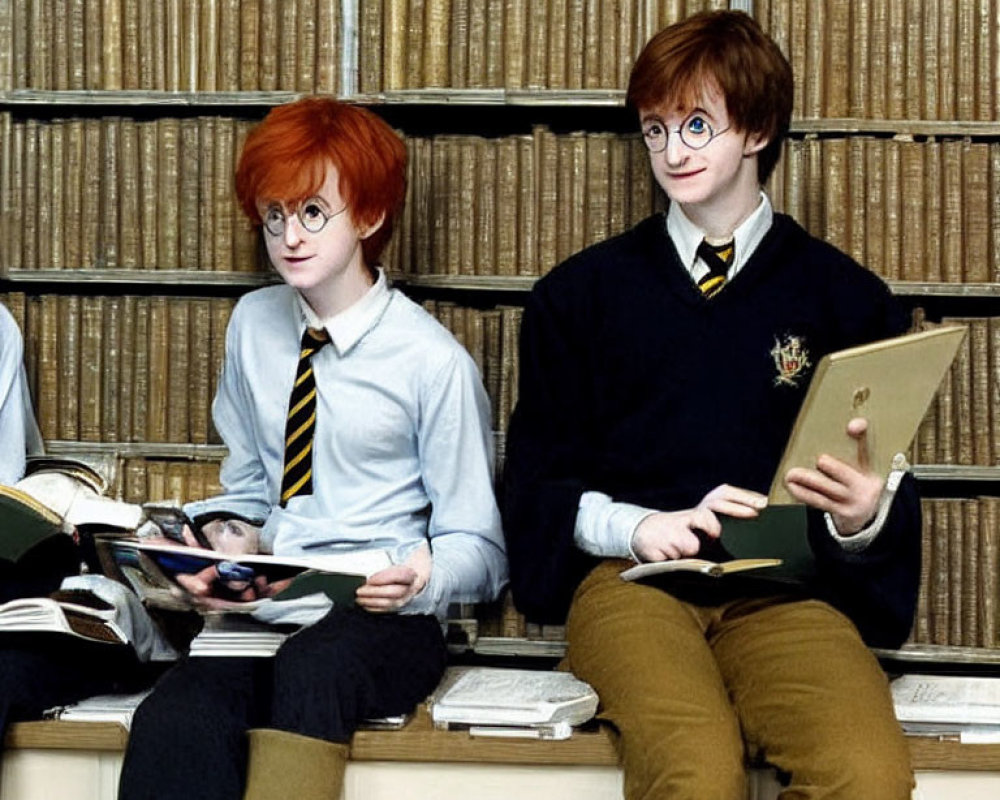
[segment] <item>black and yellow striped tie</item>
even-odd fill
[[[699,280],[698,285],[704,296],[710,298],[716,295],[724,286],[727,280],[728,271],[734,259],[735,252],[734,239],[722,245],[711,245],[706,240],[702,240],[697,249],[697,254],[709,268],[709,272]]]
[[[281,488],[280,504],[283,508],[291,497],[312,493],[312,449],[316,415],[316,386],[310,357],[330,341],[325,329],[313,329],[307,328],[303,334],[295,381],[290,395],[285,437],[284,467]]]

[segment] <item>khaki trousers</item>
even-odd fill
[[[731,601],[713,607],[685,603],[656,587],[622,581],[617,575],[628,563],[608,560],[595,568],[576,591],[567,626],[569,668],[599,692],[602,718],[615,726],[627,800],[742,800],[746,795],[745,764],[763,759],[789,778],[782,799],[894,800],[911,797],[913,777],[907,744],[895,719],[885,675],[848,618],[821,601],[773,597]]]

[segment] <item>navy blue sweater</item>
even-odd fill
[[[527,302],[521,331],[519,401],[509,427],[503,506],[515,604],[531,621],[563,622],[574,588],[597,560],[575,548],[573,532],[580,495],[589,490],[603,491],[615,499],[665,511],[694,507],[710,489],[724,482],[766,493],[817,361],[825,353],[905,332],[907,318],[880,279],[829,245],[810,236],[790,218],[780,214],[753,256],[720,294],[705,301],[677,256],[661,214],[646,220],[628,232],[576,254],[538,282]],[[828,536],[820,513],[811,515],[810,536],[820,575],[808,590],[847,612],[870,644],[895,647],[907,636],[912,620],[919,576],[920,512],[914,481],[906,477],[882,533],[864,553],[848,553]],[[787,345],[796,336],[811,365],[784,382],[772,351]]]

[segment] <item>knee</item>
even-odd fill
[[[625,797],[630,800],[743,800],[747,795],[747,776],[742,749],[734,753],[727,752],[725,747],[713,748],[699,751],[691,750],[678,751],[668,746],[658,747],[654,746],[631,758],[623,752],[623,765],[625,776]]]
[[[825,792],[822,796],[837,800],[854,800],[858,798],[878,798],[882,800],[907,800],[911,798],[915,783],[907,746],[901,736],[901,746],[888,743],[882,748],[853,748],[845,751],[835,747],[815,755],[816,760],[813,765],[791,773],[789,797],[799,796],[794,790],[794,786],[824,787]]]

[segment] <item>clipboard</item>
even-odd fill
[[[846,434],[847,423],[854,417],[865,417],[869,423],[867,438],[871,469],[880,475],[889,475],[895,455],[907,450],[967,332],[966,326],[948,326],[878,341],[828,354],[822,358],[816,368],[769,491],[769,504],[797,504],[783,483],[784,476],[794,465],[813,469],[820,454],[825,453],[857,467],[857,443]]]

